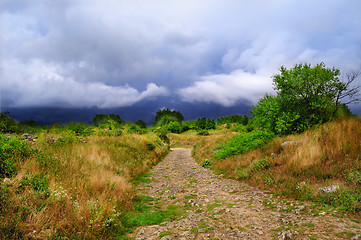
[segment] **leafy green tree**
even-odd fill
[[[172,119],[180,123],[182,123],[184,121],[184,117],[181,112],[175,110],[171,110],[167,108],[162,108],[164,109],[159,109],[156,114],[154,123],[158,123],[160,120],[166,116],[169,118],[167,119]]]
[[[119,115],[112,114],[108,115],[104,114],[96,114],[92,121],[95,126],[99,126],[99,125],[107,123],[110,120],[114,121],[120,124],[123,124],[124,122],[120,117]]]
[[[139,120],[134,123],[139,126],[141,128],[147,128],[147,127],[146,123],[142,120]]]
[[[329,121],[335,118],[341,112],[348,113],[347,106],[340,101],[344,99],[348,100],[347,104],[353,102],[359,101],[358,96],[358,87],[352,87],[351,85],[355,79],[360,75],[356,73],[348,76],[345,82],[340,79],[340,70],[335,68],[326,68],[324,63],[320,63],[313,67],[309,64],[297,64],[293,69],[288,69],[283,66],[280,69],[280,74],[273,76],[274,89],[276,90],[276,96],[265,95],[252,110],[255,125],[259,127],[267,129],[280,134],[288,134],[297,132],[301,132],[312,126]]]
[[[13,133],[19,132],[18,131],[18,124],[16,121],[16,120],[9,116],[9,112],[5,111],[7,112],[1,112],[0,115],[0,132]]]
[[[76,135],[88,136],[91,135],[93,130],[91,126],[87,124],[79,122],[71,122],[66,125],[66,127],[74,132],[75,132]]]
[[[215,129],[216,127],[215,120],[213,119],[204,118],[200,118],[198,119],[197,119],[195,123],[197,128],[197,130],[206,130]]]
[[[219,117],[217,120],[217,125],[229,124],[234,123],[239,123],[245,125],[247,125],[249,120],[249,117],[246,115],[229,115],[231,116]]]
[[[173,133],[181,133],[183,132],[183,128],[181,124],[179,122],[173,121],[174,122],[170,122],[168,125],[168,130]]]

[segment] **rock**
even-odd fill
[[[8,178],[4,178],[3,181],[5,183],[10,183],[11,181],[12,180]]]
[[[294,235],[296,232],[292,230],[289,230],[281,232],[278,238],[279,240],[283,240],[294,239]]]
[[[319,192],[320,191],[324,193],[329,193],[334,192],[340,188],[338,185],[330,185],[332,186],[322,187],[324,188],[319,188]]]
[[[29,135],[31,134],[25,133],[23,134],[21,139],[24,139],[22,140],[27,139],[28,139],[32,136]]]
[[[282,143],[281,146],[283,147],[289,145],[297,144],[301,142],[298,141],[286,141]]]

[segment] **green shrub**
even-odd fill
[[[16,121],[12,118],[10,117],[8,112],[0,112],[0,132],[10,133],[14,133],[18,132],[18,125]]]
[[[240,168],[238,168],[237,175],[238,178],[244,180],[250,179],[248,178],[250,177],[249,173]]]
[[[200,130],[196,133],[199,135],[204,136],[209,136],[210,135],[209,131],[205,130]]]
[[[146,143],[147,148],[149,151],[153,151],[156,147],[153,143],[149,142]]]
[[[30,156],[32,152],[27,142],[24,142],[14,137],[6,137],[2,135],[0,135],[0,178],[8,177],[12,177],[16,172],[16,162],[20,160],[20,161]]]
[[[322,193],[318,195],[317,199],[319,203],[332,206],[341,210],[346,211],[353,213],[356,213],[361,211],[361,194],[360,189],[346,188],[345,189],[334,191],[336,192],[326,193]]]
[[[93,130],[91,126],[87,124],[78,122],[72,122],[68,124],[67,125],[66,127],[71,130],[78,136],[88,136],[92,134],[93,132]]]
[[[270,166],[270,161],[267,159],[261,159],[259,160],[253,161],[251,165],[250,166],[251,171],[255,171],[253,172],[259,171],[264,169],[268,169]]]
[[[234,155],[241,154],[250,150],[260,147],[264,144],[270,140],[275,136],[272,132],[262,131],[255,131],[257,132],[252,132],[243,134],[238,136],[236,136],[215,148],[214,152],[215,152],[214,158],[219,159],[220,159],[228,157]]]
[[[42,176],[38,174],[34,174],[30,176],[25,176],[20,182],[19,186],[21,187],[26,186],[31,186],[34,190],[38,191],[42,191],[47,192],[49,187],[48,180],[46,176]]]
[[[205,159],[201,165],[202,167],[206,167],[205,168],[210,166],[211,164],[210,160],[209,159]]]
[[[174,122],[170,122],[168,125],[168,130],[173,133],[178,133],[178,134],[183,132],[183,128],[181,124],[178,122],[172,121]]]

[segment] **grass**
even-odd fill
[[[6,153],[7,165],[3,164],[4,173],[3,177],[9,177],[8,181],[0,181],[0,239],[43,238],[100,239],[110,238],[115,235],[124,234],[129,227],[123,217],[133,210],[132,206],[137,203],[134,190],[137,183],[146,181],[147,177],[144,173],[164,157],[168,152],[168,146],[164,145],[156,135],[151,133],[143,135],[126,134],[116,137],[89,136],[84,139],[78,137],[69,132],[50,132],[46,133],[38,133],[38,142],[32,146],[14,136],[7,137],[0,134],[1,146],[10,150],[1,154]],[[176,214],[176,210],[169,209],[164,213],[148,213],[149,219],[156,218],[158,214],[162,217]]]
[[[232,138],[232,133],[223,131],[223,135],[217,138],[210,136],[198,142],[194,148],[193,155],[200,164],[206,159],[210,159],[210,167],[217,173],[246,182],[254,186],[270,190],[277,194],[300,200],[310,200],[324,206],[331,206],[345,212],[356,214],[360,218],[361,201],[361,120],[356,118],[350,118],[328,123],[319,126],[300,134],[278,137],[268,141],[261,146],[250,150],[248,142],[244,143],[246,147],[235,150],[229,150],[237,143],[244,144],[239,139],[249,138],[248,135],[237,135]],[[323,194],[317,189],[332,185],[340,185],[340,190],[332,194]],[[284,141],[292,141],[295,143],[282,146]],[[215,153],[208,149],[216,149]],[[212,135],[217,136],[216,130]]]

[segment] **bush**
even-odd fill
[[[92,127],[87,124],[76,122],[72,122],[68,124],[67,125],[66,127],[71,130],[78,136],[87,136],[91,135],[93,131]]]
[[[215,129],[216,127],[215,120],[213,119],[204,118],[200,118],[196,120],[195,123],[197,129],[200,130],[202,129],[205,130]]]
[[[6,112],[1,112],[0,115],[0,132],[9,133],[14,133],[18,132],[18,125],[16,121],[8,115],[10,113]]]
[[[202,167],[206,167],[205,168],[210,166],[211,164],[210,160],[209,159],[205,159],[201,165]]]
[[[168,125],[168,130],[173,133],[178,133],[178,134],[183,132],[183,128],[181,124],[178,122],[173,122],[175,121],[171,122]]]
[[[199,130],[197,134],[203,136],[209,136],[210,135],[209,131],[205,130]]]
[[[250,150],[260,147],[264,144],[270,140],[275,136],[273,133],[264,131],[255,131],[257,132],[252,132],[243,134],[238,136],[236,136],[215,148],[215,158],[218,159],[226,158],[226,157],[234,155],[241,154]]]
[[[270,167],[270,161],[267,159],[262,159],[254,161],[253,161],[251,165],[250,166],[251,171],[255,171],[254,172],[262,170],[267,169]]]
[[[41,176],[38,174],[34,174],[30,177],[26,176],[20,181],[20,187],[27,186],[31,186],[34,190],[48,192],[48,186],[49,188],[48,179],[47,180],[46,176]]]
[[[0,178],[8,177],[12,177],[16,172],[16,162],[20,160],[23,160],[31,155],[32,152],[29,147],[29,144],[18,139],[13,137],[6,137],[2,135],[0,135]]]

